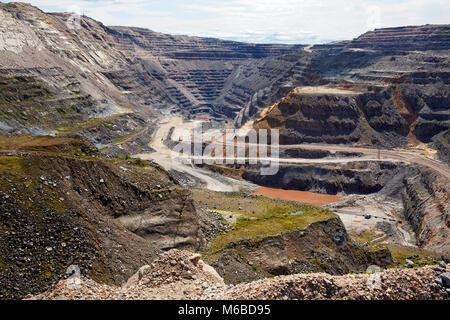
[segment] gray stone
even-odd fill
[[[328,286],[331,286],[332,284],[332,282],[331,281],[327,279],[323,279],[324,283]]]
[[[446,288],[450,288],[450,272],[445,272],[440,275],[440,278],[443,284]]]
[[[414,262],[412,260],[406,259],[405,261],[405,265],[410,266],[414,265]]]
[[[195,265],[197,265],[201,258],[201,255],[199,254],[195,254],[188,259]]]
[[[440,267],[444,268],[445,270],[446,268],[446,263],[445,262],[441,260],[442,261],[438,261],[440,262],[438,263]]]

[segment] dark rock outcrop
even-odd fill
[[[443,132],[440,134],[435,136],[433,144],[437,150],[437,154],[440,160],[444,161],[448,164],[450,164],[450,130],[446,130],[448,131]]]
[[[424,248],[438,252],[446,253],[450,253],[450,182],[446,179],[431,170],[424,168],[418,168],[416,174],[405,178],[405,186],[402,194],[405,211],[404,214],[413,227],[417,237],[418,245]]]
[[[369,194],[378,192],[388,185],[391,180],[397,175],[403,176],[410,171],[405,165],[399,165],[388,162],[359,162],[319,164],[321,163],[286,165],[280,166],[279,171],[273,176],[268,176],[260,175],[260,169],[256,166],[247,166],[242,176],[244,179],[266,187],[279,188],[294,190],[310,191],[328,194],[335,194],[339,193],[352,194]]]

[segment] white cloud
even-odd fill
[[[356,0],[352,1],[344,0],[188,0],[159,1],[155,0],[78,0],[74,1],[40,0],[29,0],[32,4],[47,10],[68,11],[68,7],[75,5],[79,6],[85,14],[108,25],[123,25],[145,27],[161,32],[216,37],[246,41],[261,42],[313,43],[354,38],[369,29],[380,27],[434,23],[447,23],[450,15],[450,7],[447,0]]]

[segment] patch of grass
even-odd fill
[[[256,244],[266,237],[275,236],[295,230],[304,230],[311,224],[316,222],[323,221],[338,217],[334,214],[327,210],[317,208],[307,210],[303,215],[293,216],[288,213],[281,214],[275,213],[250,217],[243,217],[239,218],[234,226],[228,232],[217,237],[210,246],[209,255],[211,257],[219,253],[223,250],[227,248],[230,244],[245,240],[248,240]]]
[[[232,244],[241,241],[250,241],[256,244],[263,239],[270,236],[275,236],[292,231],[295,229],[305,229],[312,223],[339,217],[328,210],[314,206],[294,201],[282,200],[250,195],[243,192],[224,193],[198,189],[193,190],[195,204],[206,209],[230,212],[239,216],[228,232],[217,237],[211,245],[206,255],[209,262],[215,259],[221,252]],[[290,214],[301,210],[303,214],[294,216]]]
[[[428,251],[418,248],[391,244],[387,246],[390,251],[395,262],[391,267],[405,266],[405,260],[408,259],[415,263],[409,267],[422,267],[428,265],[436,265],[441,258],[440,254]]]
[[[115,119],[125,115],[128,113],[120,113],[114,114],[106,117],[98,118],[90,118],[86,121],[78,123],[73,126],[74,121],[69,121],[67,125],[58,127],[56,130],[58,131],[58,135],[61,136],[67,135],[87,129],[99,126],[102,126],[109,130],[114,130],[114,126],[111,122]]]
[[[62,138],[58,138],[47,136],[20,135],[10,136],[0,135],[0,149],[9,150],[28,150],[31,148],[37,148],[44,147],[42,148],[58,145],[64,144],[68,144],[74,140],[72,139]]]
[[[256,216],[261,216],[269,214],[282,214],[315,209],[318,207],[298,202],[285,200],[272,199],[262,196],[255,196],[239,192],[227,193],[198,189],[194,189],[193,191],[195,203],[208,209],[233,212],[241,215]]]
[[[139,157],[135,158],[134,158],[127,154],[119,156],[119,159],[126,161],[126,164],[145,168],[146,167],[152,167],[152,165],[149,161],[143,160],[140,158]]]
[[[70,156],[89,156],[97,154],[98,152],[96,148],[83,140],[72,138],[67,138],[47,136],[20,135],[10,136],[0,135],[0,150],[7,151],[21,151],[42,152]]]
[[[381,235],[373,230],[366,230],[361,233],[356,235],[353,235],[351,236],[353,240],[354,240],[360,244],[366,244],[371,243],[376,239],[380,238]]]
[[[97,126],[103,123],[102,119],[98,118],[90,118],[90,119],[84,122],[77,124],[73,126],[70,125],[61,127],[57,129],[59,135],[61,136],[73,133]]]
[[[130,133],[132,134],[125,135],[118,138],[114,140],[114,144],[118,144],[122,143],[135,136],[137,134],[135,133]]]
[[[55,212],[64,213],[67,204],[59,199],[64,195],[59,194],[59,190],[48,185],[46,181],[41,181],[40,176],[41,172],[39,159],[33,158],[25,158],[9,156],[0,156],[0,190],[15,197],[21,207],[26,210],[31,210],[38,215],[40,214],[42,207],[53,209]],[[37,193],[39,196],[35,197]]]

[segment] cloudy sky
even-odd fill
[[[336,40],[351,39],[369,30],[380,27],[410,25],[450,23],[450,0],[444,0],[265,0],[167,0],[163,1],[151,0],[83,0],[71,1],[49,0],[21,0],[30,3],[46,11],[80,12],[102,22],[107,25],[119,25],[143,27],[165,33],[216,37],[249,42],[302,43],[322,43]]]

